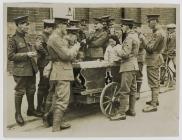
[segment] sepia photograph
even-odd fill
[[[180,5],[174,4],[113,4],[53,3],[30,3],[26,2],[18,3],[3,3],[3,67],[4,73],[3,82],[4,86],[3,93],[3,132],[5,137],[179,137],[179,106],[180,100],[179,87],[179,67],[180,61],[179,57],[180,43],[179,35],[180,23]]]

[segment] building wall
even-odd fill
[[[160,23],[164,25],[171,23],[176,23],[176,12],[175,8],[124,8],[123,14],[124,14],[124,18],[131,18],[137,21],[137,22],[141,22],[145,24],[147,24],[146,14],[160,14]],[[112,18],[114,18],[116,23],[119,23],[121,18],[122,18],[122,10],[123,8],[76,8],[75,11],[75,15],[76,19],[80,19],[80,17],[83,17],[89,19],[90,23],[93,23],[94,21],[94,19],[92,18],[99,17],[105,15],[111,15]]]
[[[84,19],[89,19],[89,8],[75,8],[75,19],[79,20]]]
[[[160,23],[165,25],[168,24],[172,23],[176,23],[176,9],[174,8],[141,8],[141,18],[142,22],[146,24],[147,22],[146,15],[149,14],[160,14],[160,20],[159,18]]]
[[[12,7],[8,7],[7,10],[7,19],[8,25],[7,23],[8,29],[7,27],[8,31],[8,34],[13,34],[15,31],[16,27],[13,21],[13,17],[14,18],[18,16],[27,15],[29,16],[30,28],[30,33],[33,34],[37,32],[37,31],[41,31],[43,29],[43,25],[42,20],[48,18],[50,18],[50,8],[22,8]]]

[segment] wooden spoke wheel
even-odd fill
[[[104,87],[101,94],[100,99],[100,107],[103,114],[107,117],[113,116],[118,112],[120,103],[119,102],[119,95],[118,97],[119,93],[118,95],[120,88],[120,84],[115,82],[113,82],[109,84]]]

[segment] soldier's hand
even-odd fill
[[[76,46],[80,47],[80,43],[78,42],[74,44],[76,45],[74,46]]]
[[[38,40],[37,40],[35,44],[38,49],[40,45],[41,47],[42,45],[42,41]]]
[[[145,36],[142,34],[140,34],[139,37],[140,39],[145,40]]]
[[[86,43],[86,39],[84,39],[80,42],[83,43],[87,44]]]
[[[37,55],[37,53],[35,52],[27,52],[27,55],[30,57],[36,57]]]

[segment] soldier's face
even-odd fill
[[[109,39],[109,43],[113,48],[116,44],[116,41],[112,39]]]
[[[53,30],[53,27],[46,27],[45,29],[45,33],[46,32],[49,34],[51,34]]]
[[[97,23],[95,27],[95,30],[101,30],[103,27],[104,26],[100,23]]]
[[[123,33],[127,33],[126,32],[128,28],[128,26],[124,25],[123,26],[122,24],[121,29],[123,32]]]
[[[169,29],[168,28],[168,33],[172,33],[175,32],[175,29],[171,29],[173,28]]]
[[[151,20],[147,23],[149,23],[149,28],[154,29],[155,28],[157,24],[157,20]]]
[[[28,33],[29,27],[29,23],[22,23],[24,24],[19,24],[18,26],[21,30],[22,32],[27,33]]]
[[[66,31],[67,25],[65,24],[59,24],[58,26],[60,30],[63,34],[67,34],[67,29]]]

